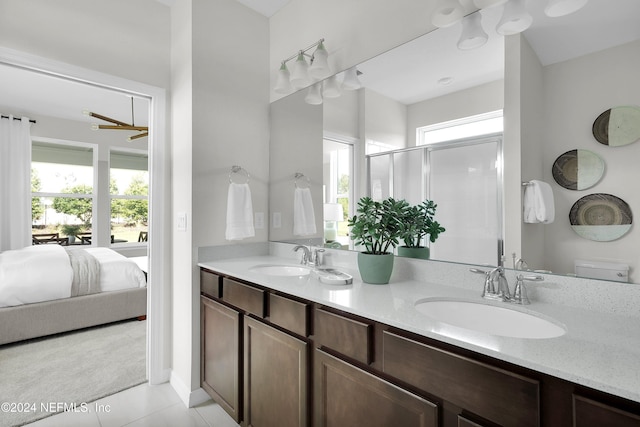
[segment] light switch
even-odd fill
[[[281,213],[279,212],[274,212],[272,216],[272,222],[273,228],[281,228]]]
[[[264,227],[264,213],[262,212],[256,212],[254,218],[254,225],[255,229],[263,229]]]
[[[187,216],[186,212],[178,212],[177,215],[177,231],[181,231],[186,232],[187,228]]]

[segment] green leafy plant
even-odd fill
[[[71,237],[71,236],[75,236],[83,230],[83,226],[82,225],[72,224],[64,224],[60,226],[60,229],[63,235]]]
[[[389,249],[398,245],[401,234],[401,224],[400,220],[406,207],[406,201],[397,201],[392,198],[389,198],[382,201],[375,201],[369,197],[364,197],[359,200],[357,207],[357,214],[348,220],[348,226],[351,227],[350,237],[358,245],[365,246],[366,253],[379,255],[389,253]]]
[[[436,241],[440,233],[446,231],[434,218],[437,206],[432,200],[424,200],[421,204],[411,206],[406,201],[402,211],[401,224],[401,230],[400,235],[406,247],[420,247],[423,238],[428,237],[432,243]]]

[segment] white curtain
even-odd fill
[[[0,251],[25,247],[31,245],[31,226],[32,222],[31,203],[31,148],[30,123],[28,118],[24,117],[15,121],[13,116],[0,118]]]

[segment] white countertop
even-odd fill
[[[563,325],[568,332],[561,337],[542,339],[526,339],[497,336],[456,327],[435,321],[414,308],[416,301],[426,298],[454,298],[485,303],[489,302],[480,298],[482,277],[478,277],[478,291],[415,280],[396,280],[387,285],[372,285],[361,282],[356,268],[336,267],[355,277],[352,285],[329,285],[319,282],[314,274],[301,277],[270,276],[250,271],[251,267],[263,264],[297,265],[293,259],[267,255],[200,262],[199,266],[282,292],[338,309],[398,328],[454,345],[579,384],[635,401],[640,402],[640,317],[601,313],[583,309],[532,301],[531,305],[519,306],[498,302],[494,304],[535,314]]]

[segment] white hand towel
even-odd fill
[[[255,235],[253,220],[253,209],[250,189],[247,183],[240,184],[231,182],[229,186],[228,195],[227,209],[226,240],[239,240],[250,237]]]
[[[296,188],[294,195],[294,225],[293,234],[301,236],[316,234],[316,229],[314,209],[313,205],[311,192],[309,188]]]
[[[524,202],[524,221],[528,223],[541,223],[548,224],[553,222],[555,218],[555,210],[553,193],[550,185],[542,181],[532,180],[529,185],[525,187]]]

